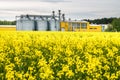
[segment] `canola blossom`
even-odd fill
[[[116,80],[120,79],[120,33],[105,33],[85,32],[87,33],[79,32],[33,32],[35,31],[25,32],[18,31],[14,32],[0,32],[0,80],[93,80],[91,79],[100,80]]]

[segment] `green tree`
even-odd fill
[[[1,21],[0,19],[0,25],[15,25],[16,23],[16,21]]]
[[[116,28],[115,30],[111,24],[108,24],[108,28],[104,31],[107,32],[115,32],[116,30]]]
[[[117,31],[120,31],[120,18],[116,18],[118,19],[114,19],[112,22],[113,29]]]

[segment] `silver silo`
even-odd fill
[[[17,28],[15,29],[20,30],[34,30],[34,20],[30,20],[30,19],[26,17],[22,17],[24,18],[19,18],[21,19],[17,20]]]
[[[60,21],[58,19],[56,22],[56,30],[59,31],[60,31]]]
[[[34,20],[33,20],[26,19],[22,20],[22,29],[25,30],[34,30]]]
[[[56,29],[57,29],[55,20],[51,20],[53,19],[49,20],[49,23],[50,31],[56,31]]]
[[[22,27],[22,19],[21,21],[20,19],[16,21],[16,30],[23,30]]]
[[[37,27],[38,31],[46,31],[48,27],[47,24],[47,20],[37,20]]]
[[[58,25],[60,25],[59,20],[56,20],[52,19],[54,20],[49,20],[49,24],[51,32],[52,31],[59,31],[60,30],[60,26]]]

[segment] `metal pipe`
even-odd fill
[[[55,11],[52,11],[53,15],[53,19],[55,19]]]
[[[61,10],[58,10],[59,14],[59,21],[61,21]]]
[[[62,14],[63,21],[65,21],[65,14]]]
[[[26,18],[29,18],[27,19],[31,20],[28,14],[27,13]]]
[[[34,19],[34,30],[37,31],[38,30],[38,26],[37,21],[35,16]]]

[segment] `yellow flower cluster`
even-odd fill
[[[0,32],[0,80],[93,80],[91,79],[100,80],[115,80],[120,79],[120,33],[98,33],[92,32],[94,33],[88,32],[84,33],[80,32],[33,32],[35,31],[25,32],[18,31],[14,32]]]

